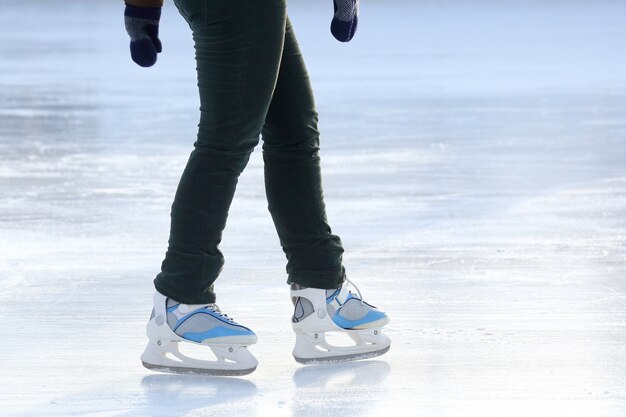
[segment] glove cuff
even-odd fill
[[[150,20],[154,20],[159,21],[161,14],[161,7],[139,7],[126,4],[124,15],[130,17]]]

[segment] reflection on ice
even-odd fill
[[[334,416],[344,416],[367,415],[386,396],[387,386],[386,381],[390,373],[391,367],[387,362],[375,360],[334,364],[315,365],[300,368],[293,374],[293,381],[296,387],[292,407],[294,416],[308,416],[315,417],[331,413]],[[367,398],[362,397],[364,392],[368,392]]]
[[[191,412],[216,414],[220,411],[227,415],[254,415],[254,403],[249,401],[257,392],[257,386],[252,382],[244,379],[234,378],[214,378],[194,376],[157,374],[144,377],[141,383],[144,393],[145,406],[132,411],[127,415],[148,415],[152,416],[161,415],[186,415]]]

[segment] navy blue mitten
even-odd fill
[[[161,11],[161,7],[138,7],[127,4],[124,13],[126,30],[129,35],[131,40],[130,45],[131,56],[134,62],[143,67],[149,67],[155,64],[157,57],[157,53],[162,52],[162,44],[158,37],[158,30]]]
[[[357,28],[359,7],[359,0],[333,0],[334,4],[334,15],[331,24],[331,32],[336,39],[342,42],[348,42],[353,38]]]

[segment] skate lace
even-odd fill
[[[361,293],[358,287],[350,280],[349,280],[346,276],[345,281],[353,287],[356,291],[359,299],[362,307],[364,304],[363,298]],[[351,291],[348,292],[351,293]]]
[[[230,317],[226,314],[221,311],[219,307],[215,304],[209,304],[204,307],[210,309],[225,319],[231,322],[234,322],[234,319]]]

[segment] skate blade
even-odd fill
[[[167,373],[187,375],[217,376],[241,376],[250,374],[256,370],[257,366],[246,369],[212,369],[202,368],[184,367],[172,366],[156,365],[142,361],[143,366],[149,370]]]
[[[383,355],[391,348],[388,346],[383,349],[377,351],[361,353],[341,355],[324,357],[308,358],[301,358],[294,355],[294,359],[299,363],[308,365],[321,364],[334,363],[352,361],[367,359]]]

